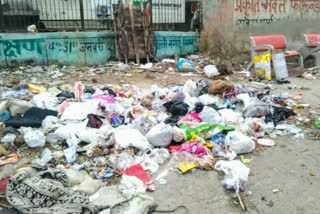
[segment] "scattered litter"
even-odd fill
[[[199,54],[188,56],[178,62],[173,59],[156,60],[143,65],[119,63],[115,62],[92,67],[80,66],[25,66],[0,72],[1,101],[0,105],[1,125],[0,164],[4,169],[0,174],[10,175],[6,196],[9,204],[23,213],[46,213],[50,210],[55,213],[82,213],[84,210],[91,213],[148,213],[156,201],[143,195],[147,191],[156,191],[155,187],[164,188],[170,185],[169,172],[176,173],[189,179],[196,175],[195,171],[216,169],[225,173],[225,177],[221,182],[224,188],[235,191],[236,199],[232,200],[235,205],[245,210],[244,200],[252,194],[251,190],[244,195],[239,194],[248,187],[250,169],[248,167],[255,160],[248,154],[257,151],[265,151],[264,146],[269,147],[277,145],[279,136],[288,136],[298,142],[319,139],[320,121],[319,106],[307,103],[309,93],[304,86],[293,85],[287,79],[288,73],[282,54],[265,55],[255,60],[256,78],[247,71],[243,71],[243,65],[234,65],[235,75],[227,75],[226,71],[229,66],[220,60]],[[38,194],[48,199],[34,203],[20,191],[17,185],[22,186],[28,185],[36,191],[31,193],[31,198]],[[315,80],[319,76],[316,72],[308,71],[302,77]],[[275,81],[266,83],[264,79],[271,80],[271,68],[277,76]],[[275,87],[285,90],[273,94]],[[317,172],[309,171],[310,176],[317,176]],[[272,201],[266,200],[270,208],[274,205]],[[59,203],[52,203],[52,194]],[[13,170],[9,173],[5,172],[7,167]],[[147,87],[151,82],[159,84]],[[210,80],[220,75],[219,80]],[[154,185],[151,175],[156,177]],[[274,67],[270,66],[272,56]],[[281,191],[274,188],[273,193]],[[175,65],[180,72],[175,72]]]
[[[17,163],[19,161],[18,154],[8,154],[10,155],[0,157],[0,166],[6,165],[8,164]]]
[[[212,78],[220,75],[219,71],[218,70],[215,65],[208,65],[204,67],[204,70],[205,74],[208,78]]]

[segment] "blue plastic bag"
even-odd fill
[[[196,70],[196,69],[194,65],[191,61],[184,59],[180,59],[179,63],[178,64],[178,69],[179,71],[188,72],[195,72]]]

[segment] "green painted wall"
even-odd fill
[[[116,55],[114,36],[113,32],[68,32],[66,33],[47,33],[25,34],[0,34],[0,67],[8,66],[12,67],[20,65],[43,65],[58,64],[69,65],[73,64],[88,65],[103,64],[112,59],[115,59]],[[198,50],[198,35],[193,32],[156,32],[156,36],[158,48],[157,53],[157,57],[162,58],[177,55],[185,55],[194,52]]]

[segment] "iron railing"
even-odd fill
[[[0,0],[0,32],[22,32],[27,31],[27,27],[31,25],[35,25],[38,31],[60,31],[113,30],[113,4],[117,4],[118,0]],[[153,30],[185,31],[196,30],[195,26],[201,25],[202,21],[202,0],[151,0],[152,10]],[[121,0],[126,4],[132,4],[136,5],[145,0]]]

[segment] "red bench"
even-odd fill
[[[314,57],[315,58],[315,62],[316,66],[320,66],[320,34],[306,34],[305,36],[304,34],[305,40],[306,54],[304,54],[304,59],[305,59],[310,56]]]
[[[272,53],[273,50],[279,50],[284,53],[286,58],[293,57],[298,57],[299,66],[303,68],[303,58],[299,53],[295,51],[285,52],[287,46],[286,45],[286,41],[284,36],[282,35],[271,35],[267,36],[258,36],[250,37],[251,53],[251,61],[246,70],[250,70],[254,63],[254,59],[256,56],[263,55],[268,53]]]

